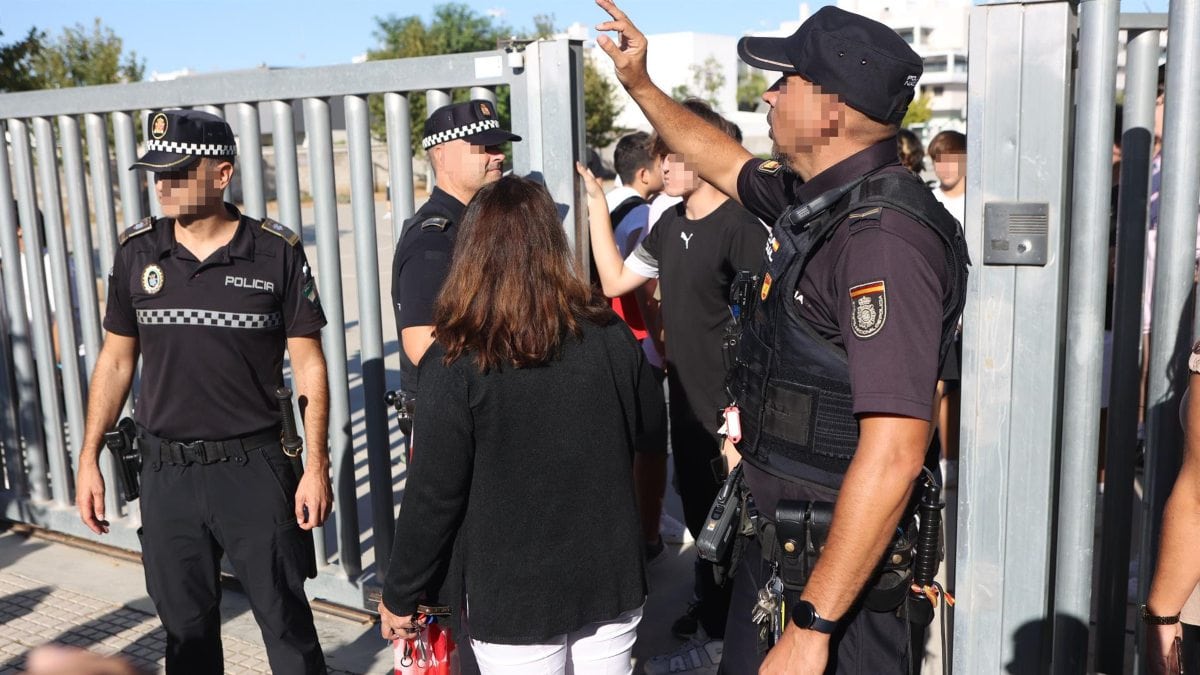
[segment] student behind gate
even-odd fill
[[[332,506],[326,439],[328,406],[326,371],[319,332],[326,322],[299,235],[273,220],[246,217],[221,197],[233,174],[236,145],[227,123],[209,113],[182,110],[152,113],[147,151],[132,167],[150,170],[165,218],[147,218],[123,232],[109,279],[109,294],[104,325],[107,333],[89,388],[88,412],[76,483],[78,509],[85,524],[97,534],[106,533],[104,483],[97,461],[104,433],[113,426],[130,387],[139,356],[143,366],[135,410],[142,456],[140,536],[148,590],[166,632],[166,673],[210,675],[224,673],[220,627],[219,560],[226,555],[244,589],[261,630],[273,673],[316,675],[327,671],[303,583],[316,573],[311,530],[324,522]],[[280,444],[281,419],[275,391],[283,384],[282,363],[286,346],[302,410],[306,410],[307,463],[300,478]]]
[[[623,262],[619,256],[602,203],[589,204],[593,253],[606,296],[618,296],[657,277],[661,289],[668,376],[670,431],[676,481],[688,530],[697,537],[719,488],[723,469],[720,463],[720,411],[726,401],[722,334],[730,319],[729,292],[738,271],[757,266],[768,233],[758,219],[697,175],[691,154],[675,148],[657,136],[653,152],[663,160],[664,194],[683,197],[683,202],[664,213],[649,234]],[[715,582],[711,563],[696,558],[694,599],[687,612],[673,623],[672,633],[691,640],[681,651],[647,663],[648,672],[669,672],[669,663],[676,655],[711,672],[718,663],[728,604],[728,589]],[[682,104],[734,145],[735,127],[704,103],[693,98]],[[595,177],[584,177],[590,187]]]
[[[543,186],[512,175],[480,189],[463,216],[453,261],[434,313],[434,343],[420,365],[421,399],[413,425],[422,447],[414,456],[396,527],[395,547],[379,608],[384,639],[413,638],[416,605],[428,595],[456,540],[463,546],[466,610],[472,642],[481,672],[519,675],[631,673],[630,655],[646,594],[641,540],[631,478],[634,438],[655,423],[662,396],[631,333],[575,270],[555,204]]]

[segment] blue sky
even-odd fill
[[[63,26],[91,22],[97,16],[146,62],[147,74],[187,68],[203,72],[253,67],[259,65],[301,67],[347,63],[374,45],[375,16],[418,14],[428,19],[437,0],[67,0],[2,0],[0,11],[0,41],[5,43],[23,36],[32,25],[57,35]],[[796,0],[624,0],[621,5],[646,33],[690,31],[736,35],[798,19],[800,2]],[[589,0],[567,0],[555,4],[541,0],[461,0],[480,13],[493,13],[504,23],[519,29],[532,27],[532,17],[551,8],[559,27],[579,22],[591,27],[607,16]],[[1121,0],[1124,12],[1166,11],[1167,0]],[[809,0],[811,9],[829,3]]]

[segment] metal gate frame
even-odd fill
[[[75,284],[53,283],[58,327],[64,343],[61,371],[65,424],[59,408],[47,291],[50,286],[41,265],[28,265],[31,322],[22,321],[25,287],[19,265],[3,265],[0,338],[0,431],[7,482],[0,484],[0,517],[137,551],[138,504],[124,504],[117,493],[110,453],[101,453],[111,534],[99,538],[82,524],[73,505],[73,473],[83,432],[87,374],[93,370],[102,339],[96,292],[97,269],[106,270],[116,251],[116,232],[144,217],[143,198],[157,211],[153,190],[140,171],[125,171],[137,155],[133,116],[153,109],[191,107],[236,117],[244,212],[253,217],[267,216],[259,118],[272,116],[276,152],[277,212],[270,215],[301,231],[300,190],[293,116],[302,107],[310,161],[319,288],[329,323],[322,334],[330,381],[329,449],[335,495],[334,533],[317,530],[319,576],[305,586],[311,597],[354,607],[362,607],[365,588],[387,567],[396,505],[391,452],[402,440],[391,431],[382,401],[387,371],[398,372],[398,364],[384,365],[382,321],[388,301],[380,298],[368,94],[384,94],[392,213],[392,243],[400,238],[399,224],[414,211],[408,104],[410,95],[425,95],[431,106],[449,101],[449,90],[470,88],[472,96],[496,99],[490,88],[509,84],[513,131],[525,139],[513,146],[514,173],[539,177],[565,209],[564,228],[579,257],[586,256],[586,232],[573,162],[585,156],[582,41],[562,39],[529,43],[520,51],[493,51],[304,69],[239,72],[224,76],[8,94],[0,94],[0,127],[9,139],[0,145],[0,261],[18,259],[17,226],[21,226],[30,250],[45,250],[52,280],[69,280],[69,263],[75,266]],[[366,439],[375,565],[365,570],[354,466],[347,352],[329,98],[344,99],[351,184]],[[114,154],[122,215],[118,220],[110,167]],[[83,359],[65,358],[73,342],[83,345]],[[60,175],[67,191],[67,218],[63,214]],[[73,293],[79,302],[78,326],[71,310]],[[85,172],[81,116],[85,130],[88,168]],[[40,211],[45,222],[45,242],[36,225]],[[107,148],[110,118],[116,152]],[[65,223],[72,225],[69,252]]]

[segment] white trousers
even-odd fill
[[[471,640],[482,675],[632,675],[631,652],[636,639],[637,627],[642,617],[642,607],[624,613],[610,621],[593,623],[571,633],[557,636],[546,643],[529,645],[511,645]]]

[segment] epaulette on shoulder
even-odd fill
[[[140,235],[153,231],[154,220],[152,216],[147,216],[137,223],[124,230],[118,237],[118,241],[120,245],[124,245],[131,239]]]
[[[434,216],[427,218],[421,222],[420,226],[422,230],[436,230],[441,231],[445,229],[449,223],[448,218]]]
[[[777,175],[782,171],[783,166],[778,160],[767,160],[758,165],[756,170],[760,173],[768,175]]]
[[[270,218],[264,218],[262,222],[261,229],[267,232],[283,239],[291,246],[296,246],[300,241],[300,235],[296,233],[280,223]]]
[[[868,208],[847,214],[846,220],[879,219],[882,212],[882,207],[878,207]]]

